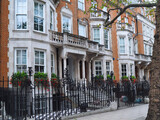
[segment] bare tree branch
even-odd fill
[[[109,18],[106,19],[104,26],[106,27],[112,24],[113,22],[114,24],[114,21],[128,9],[128,8],[133,7],[153,7],[157,5],[156,3],[149,3],[147,4],[131,4],[124,7],[118,14],[114,19],[109,22],[108,23]],[[108,11],[108,13],[109,13],[109,12]]]

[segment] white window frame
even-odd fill
[[[151,57],[152,53],[152,46],[150,44],[148,48],[149,50],[149,52],[148,52]]]
[[[37,16],[35,16],[35,10],[32,12],[34,12],[34,19],[35,17],[38,18],[43,19],[43,31],[40,31],[38,27],[38,30],[34,30],[36,29],[34,28],[33,27],[34,31],[43,32],[44,34],[45,30],[45,4],[42,2],[40,2],[36,0],[34,2],[34,6],[36,2],[37,4],[38,2],[38,7],[39,9],[39,4],[42,4],[43,6],[43,17]],[[34,21],[33,24],[35,24]],[[35,27],[35,25],[32,26]],[[35,5],[34,8],[35,9]],[[38,25],[39,27],[39,24]]]
[[[26,14],[22,13],[23,14],[18,14],[17,12],[18,8],[17,10],[18,5],[17,7],[18,1],[19,0],[15,0],[15,29],[18,30],[27,30],[28,28],[28,11],[27,13],[28,9],[28,0],[26,0]],[[26,15],[26,29],[21,29],[23,28],[19,29],[17,27],[17,15]]]
[[[104,29],[104,44],[106,49],[110,49],[110,44],[109,35],[110,31],[108,29]],[[108,34],[106,38],[105,36],[106,36],[105,32],[106,34],[106,30]]]
[[[110,61],[106,61],[106,75],[110,75],[111,69],[111,62]],[[107,63],[109,63],[109,68],[108,70]],[[108,71],[109,74],[107,74]]]
[[[123,76],[127,76],[127,64],[123,63],[121,65],[121,74],[122,78]],[[122,65],[125,65],[126,66],[125,70],[126,68],[126,71],[123,71],[123,69]],[[124,72],[124,73],[123,74],[123,72]],[[126,75],[123,75],[124,74]]]
[[[135,54],[138,54],[138,43],[137,39],[134,46],[135,52],[134,50]]]
[[[119,53],[121,54],[125,54],[126,52],[126,51],[125,48],[126,50],[125,45],[125,37],[121,37],[120,35],[119,40]],[[120,42],[121,38],[123,38],[124,42],[124,44],[121,44],[121,40]],[[121,48],[124,47],[124,52],[121,52]]]
[[[144,44],[144,54],[147,55],[147,44]]]
[[[36,73],[35,66],[39,66],[40,67],[40,66],[44,66],[44,71],[42,72],[46,73],[46,51],[44,50],[35,49],[34,52],[34,69]],[[35,53],[36,51],[40,52],[44,52],[44,65],[40,64],[40,59],[39,60],[39,64],[36,64],[35,61],[36,58]],[[40,68],[39,70],[38,72],[40,72]],[[39,57],[40,58],[40,54]]]
[[[28,52],[27,48],[15,48],[14,53],[14,65],[15,63],[14,67],[14,71],[17,72],[18,72],[17,69],[17,65],[26,65],[26,71],[27,73],[28,65]],[[25,50],[26,50],[26,64],[22,64],[21,62],[21,64],[17,64],[17,50],[22,50],[20,51]],[[24,71],[19,71],[22,72]],[[21,57],[22,57],[22,56],[21,55]],[[22,58],[21,59],[22,61]]]
[[[63,18],[65,17],[70,19],[69,22],[70,27],[67,28],[69,28],[68,31],[64,31],[67,32],[72,33],[72,18],[68,16],[64,15],[62,15],[62,25],[61,23],[62,27],[62,32],[64,32],[63,24],[64,20]]]
[[[50,10],[50,30],[54,30],[54,11],[51,7]],[[52,29],[51,27],[52,24]]]
[[[51,53],[51,73],[55,73],[55,57],[54,53]],[[52,61],[52,57],[53,55],[53,59]],[[52,64],[53,64],[53,65],[52,66]]]
[[[103,74],[102,67],[102,61],[98,60],[97,59],[94,63],[95,73],[96,77],[98,75],[102,75]],[[97,63],[95,62],[101,62],[101,65],[99,66],[95,64]],[[96,68],[97,66],[102,68],[100,69],[102,70],[96,70]],[[96,74],[96,72],[101,72],[101,74]]]
[[[87,37],[87,29],[86,31],[87,28],[85,27],[87,26],[79,23],[78,26],[78,30],[80,36]],[[84,35],[81,35],[80,32],[81,34],[80,30],[80,26],[82,26],[86,29],[84,31]]]
[[[98,42],[100,44],[102,42],[100,41],[102,39],[100,38],[101,34],[100,33],[102,33],[100,32],[100,28],[93,28],[93,41]],[[97,29],[97,30],[99,30],[99,38],[98,37],[97,38],[95,37],[95,30]],[[96,38],[97,40],[95,40]],[[99,40],[98,40],[99,39]]]
[[[130,64],[130,75],[134,76],[133,75],[133,64]]]
[[[78,0],[78,9],[85,11],[85,0]],[[80,8],[79,4],[82,4],[82,8]]]
[[[133,32],[135,33],[135,23],[136,22],[132,21]]]
[[[128,44],[129,47],[129,55],[132,55],[132,39],[130,38],[128,38],[129,42],[128,41],[129,45]]]

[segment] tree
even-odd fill
[[[156,28],[155,39],[153,48],[153,52],[152,61],[150,67],[151,71],[150,88],[149,99],[150,97],[149,108],[146,120],[160,120],[160,47],[159,49],[160,43],[160,6],[160,0],[149,2],[148,3],[146,2],[135,4],[134,4],[127,2],[127,0],[107,0],[103,0],[102,6],[101,8],[105,7],[103,6],[111,7],[108,11],[109,12],[106,12],[108,17],[107,18],[104,25],[106,27],[114,23],[118,17],[124,13],[128,8],[135,7],[145,7],[152,8],[150,9],[150,13],[152,12],[153,14],[154,10],[153,9],[155,9],[154,6],[156,7],[156,11],[155,15],[156,21]],[[110,12],[113,10],[119,10],[119,12],[117,16],[110,21],[107,20],[109,20]],[[89,12],[97,12],[93,10],[99,10],[96,4],[90,6]],[[124,2],[128,4],[128,5],[121,7],[119,6],[123,3],[121,2]],[[95,0],[91,0],[92,3]],[[113,7],[114,5],[114,8],[111,8]]]

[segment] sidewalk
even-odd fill
[[[71,120],[145,120],[146,115],[147,117],[148,108],[148,104],[144,104],[146,105],[142,105],[128,108],[115,111],[109,112],[98,114],[88,116],[74,119]]]

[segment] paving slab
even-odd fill
[[[148,104],[144,104],[146,105],[143,105],[131,107],[128,108],[115,111],[108,112],[104,113],[96,114],[92,115],[79,118],[71,119],[69,120],[145,120],[146,116],[147,116],[148,108]]]

